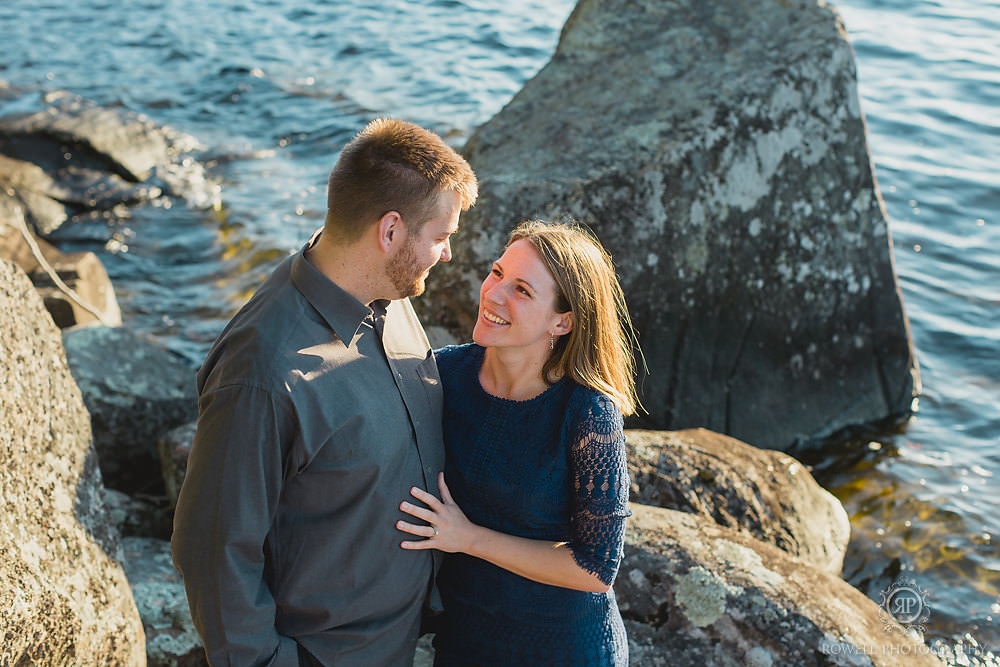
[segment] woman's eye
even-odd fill
[[[523,294],[526,296],[530,296],[530,294],[526,288],[519,286],[517,289]]]
[[[498,268],[495,268],[491,269],[491,274],[496,277],[499,278],[501,277],[501,273]]]

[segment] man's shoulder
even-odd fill
[[[286,288],[269,285],[268,289],[259,291],[237,312],[214,343],[199,373],[199,388],[208,385],[215,387],[242,384],[254,385],[263,388],[280,388],[286,381],[285,375],[295,368],[289,354],[302,346],[299,340],[303,330],[315,326],[308,305],[293,288]]]

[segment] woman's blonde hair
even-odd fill
[[[533,220],[520,223],[511,233],[507,246],[519,240],[526,240],[537,250],[558,288],[556,312],[572,311],[574,324],[570,333],[559,337],[554,351],[543,368],[543,377],[548,381],[554,377],[568,376],[577,383],[599,391],[615,402],[624,415],[632,415],[640,406],[635,389],[635,359],[633,348],[638,346],[622,290],[617,279],[612,258],[590,231],[578,223]]]

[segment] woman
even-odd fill
[[[611,587],[621,558],[629,487],[621,415],[633,413],[637,403],[633,382],[632,330],[610,257],[592,236],[578,226],[534,221],[519,225],[482,285],[473,344],[445,348],[436,355],[444,390],[444,426],[447,462],[439,484],[442,501],[419,489],[411,491],[418,503],[404,501],[400,508],[425,524],[399,521],[398,529],[427,539],[402,542],[406,549],[437,549],[451,553],[440,570],[439,585],[445,609],[434,643],[436,667],[482,665],[627,665],[627,641]]]

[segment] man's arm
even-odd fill
[[[264,541],[271,528],[283,482],[282,462],[293,432],[293,421],[285,408],[275,403],[271,394],[257,387],[240,386],[217,389],[202,396],[198,427],[175,514],[172,549],[175,566],[182,575],[195,624],[212,665],[298,665],[297,646],[292,639],[279,635],[275,627],[275,602],[264,578]]]

